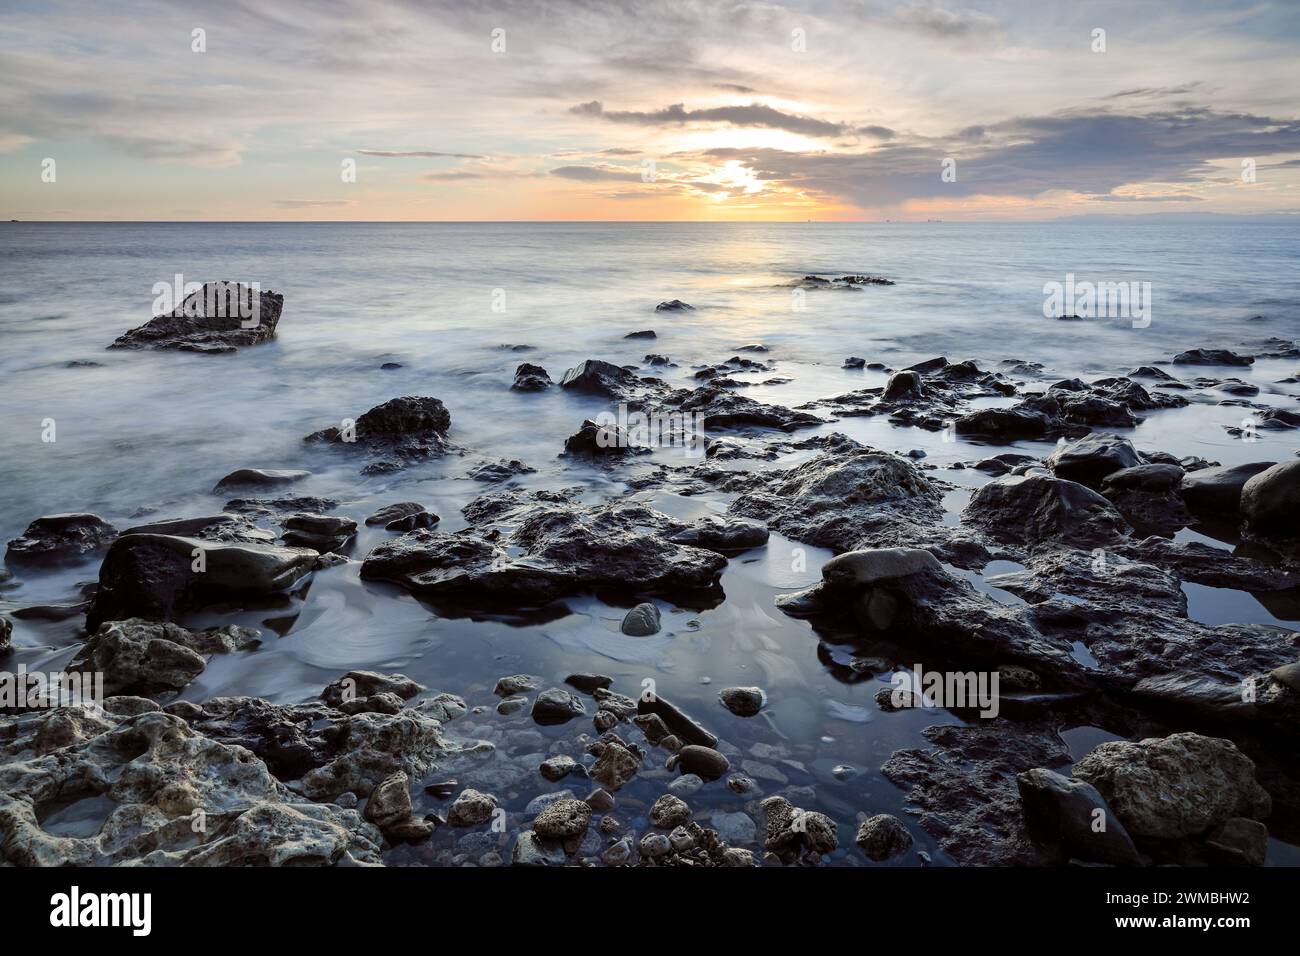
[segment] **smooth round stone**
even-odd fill
[[[764,692],[759,687],[729,687],[719,692],[719,698],[725,707],[737,716],[748,717],[757,715],[765,702]]]
[[[649,636],[659,632],[661,624],[661,612],[656,605],[647,602],[638,605],[628,611],[623,620],[621,626],[622,633],[631,636]]]

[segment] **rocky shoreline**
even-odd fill
[[[1285,626],[1204,623],[1189,617],[1185,582],[1291,600],[1300,590],[1300,458],[1223,466],[1177,449],[1140,449],[1124,434],[1148,415],[1221,394],[1270,432],[1300,428],[1295,412],[1262,404],[1239,378],[1179,377],[1164,369],[1245,368],[1252,355],[1300,359],[1295,343],[1273,339],[1226,348],[1197,348],[1098,380],[1044,381],[1042,370],[1011,358],[992,369],[939,357],[888,373],[885,383],[785,408],[743,395],[756,373],[780,382],[778,363],[761,344],[694,370],[692,387],[674,387],[655,372],[674,363],[656,352],[632,368],[593,358],[561,372],[525,362],[500,385],[534,397],[553,389],[599,398],[650,417],[689,416],[705,429],[702,454],[663,461],[617,426],[586,420],[553,440],[557,458],[596,468],[632,495],[514,485],[533,465],[491,457],[466,471],[484,489],[463,508],[453,530],[418,501],[395,501],[364,520],[389,536],[359,558],[349,555],[361,520],[335,513],[337,501],[293,493],[307,472],[242,466],[215,482],[225,510],[120,528],[90,513],[38,516],[5,552],[16,575],[98,560],[98,581],[67,614],[85,618],[85,638],[65,670],[103,676],[104,705],[0,710],[0,861],[16,865],[377,865],[382,863],[699,866],[930,863],[922,836],[958,865],[1262,865],[1270,835],[1300,843],[1300,769],[1294,762],[1300,713],[1300,639]],[[250,607],[309,589],[316,573],[355,561],[361,578],[412,595],[443,618],[546,620],[561,601],[590,594],[626,611],[620,632],[633,641],[661,631],[661,605],[698,612],[725,602],[722,573],[775,536],[834,553],[813,587],[772,596],[779,613],[808,622],[833,666],[886,677],[921,660],[933,669],[996,675],[1001,691],[997,717],[964,706],[883,761],[879,771],[905,795],[907,821],[868,804],[823,812],[794,743],[739,745],[653,690],[601,674],[497,674],[490,702],[430,689],[401,674],[356,669],[339,675],[315,698],[285,705],[250,696],[178,700],[217,655],[252,653],[267,636],[245,626],[188,627],[195,612]],[[454,434],[453,410],[435,396],[402,395],[303,439],[355,466],[361,479],[489,452]],[[865,416],[969,441],[973,457],[949,468],[981,479],[954,522],[946,498],[958,486],[918,454],[893,454],[824,428],[828,422]],[[258,330],[197,320],[179,309],[125,335],[113,345],[227,353],[272,339],[284,298],[265,292]],[[683,520],[634,496],[647,491],[726,496],[726,513]],[[717,703],[732,716],[761,722],[775,692],[740,684],[720,689]],[[63,835],[45,827],[70,805],[95,804],[104,816],[95,834]],[[1121,736],[1073,756],[1059,730],[1065,724],[1123,729]],[[523,715],[560,735],[515,736],[507,756],[493,716]],[[886,278],[806,276],[797,288],[868,291]],[[1000,602],[964,576],[997,562],[1016,568],[984,579],[1019,603]],[[1232,537],[1234,552],[1176,536],[1198,526]],[[1059,442],[1047,457],[995,450],[1023,440]],[[876,642],[901,649],[892,660],[832,651]],[[700,804],[704,787],[735,795],[731,811]],[[0,616],[0,665],[12,642],[12,623]],[[882,715],[900,707],[886,686],[876,700]],[[438,832],[457,834],[451,847],[432,848]],[[674,298],[658,312],[694,311]]]

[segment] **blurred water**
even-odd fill
[[[848,354],[899,367],[940,354],[994,368],[1005,358],[1043,363],[1047,380],[1123,372],[1197,346],[1233,347],[1243,340],[1300,333],[1299,226],[1244,224],[1174,226],[1126,222],[1025,224],[2,224],[0,232],[0,534],[7,541],[37,515],[90,510],[125,528],[140,518],[214,513],[229,496],[211,494],[217,479],[237,467],[306,468],[314,474],[292,492],[339,498],[338,512],[360,519],[388,501],[416,499],[443,516],[443,529],[460,528],[459,507],[487,488],[463,476],[478,459],[518,458],[539,469],[520,483],[532,488],[582,484],[609,494],[622,490],[608,476],[556,460],[564,438],[606,404],[591,397],[510,392],[514,369],[521,360],[546,366],[553,378],[588,356],[629,365],[656,351],[679,363],[663,376],[685,385],[695,364],[722,361],[746,343],[765,342],[788,384],[746,389],[753,398],[789,405],[884,381],[881,373],[841,369]],[[498,718],[490,690],[497,677],[518,671],[540,674],[549,685],[578,670],[613,674],[616,690],[634,694],[646,673],[723,737],[739,764],[757,763],[814,790],[849,844],[854,812],[902,811],[904,796],[875,770],[894,748],[922,744],[920,728],[957,718],[942,711],[879,714],[871,701],[888,676],[849,681],[844,663],[863,648],[836,648],[772,607],[772,595],[816,581],[825,554],[812,551],[805,572],[790,573],[792,543],[775,536],[769,546],[732,561],[722,581],[728,600],[714,610],[688,614],[664,602],[665,633],[634,648],[617,631],[621,609],[577,597],[558,621],[521,628],[494,621],[443,620],[398,590],[362,583],[353,564],[323,572],[285,610],[292,624],[282,638],[266,628],[267,612],[202,613],[187,624],[262,624],[267,642],[256,652],[217,658],[184,695],[255,694],[282,701],[302,699],[351,666],[400,671],[490,709],[463,724],[522,762],[509,807],[516,809],[552,786],[527,769],[532,749],[571,746],[575,728],[534,728],[526,715]],[[190,281],[247,279],[286,296],[276,341],[224,356],[104,350],[118,334],[149,319],[153,285],[178,273]],[[469,453],[368,479],[338,449],[305,446],[301,436],[400,394],[436,395],[451,410],[451,437]],[[1254,446],[1232,439],[1221,427],[1241,421],[1243,409],[1209,401],[1151,416],[1133,432],[1138,447],[1233,461],[1283,459],[1295,451],[1289,433],[1264,433]],[[1142,329],[1123,319],[1063,323],[1043,317],[1043,285],[1071,273],[1081,280],[1152,282],[1152,322]],[[860,417],[825,426],[890,450],[920,447],[939,465],[986,451]],[[76,619],[16,622],[14,644],[29,668],[59,666],[82,639]],[[32,576],[0,594],[0,608],[75,600],[77,585],[96,576],[94,564]],[[1265,403],[1295,407],[1294,362],[1261,359],[1253,368],[1206,372],[1254,382]],[[898,284],[852,291],[811,290],[797,301],[790,284],[806,273],[882,275]],[[732,684],[761,684],[772,701],[762,718],[742,721],[719,707],[716,690]],[[1222,603],[1198,589],[1197,617],[1278,621],[1243,594]],[[649,499],[676,514],[725,510],[722,496],[679,499],[651,494]],[[663,790],[650,772],[625,793],[632,809]],[[700,806],[736,810],[746,798],[706,787]],[[979,475],[942,471],[958,488],[947,503],[955,513]],[[655,303],[676,297],[695,305],[693,313],[655,313]],[[360,557],[386,534],[365,528],[352,553]],[[753,756],[775,743],[796,766]],[[876,649],[910,669],[905,648]],[[658,332],[654,341],[623,339],[641,328]],[[944,862],[929,838],[913,826],[919,844]],[[56,422],[57,441],[41,441],[46,419]]]

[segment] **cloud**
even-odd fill
[[[486,159],[483,155],[422,150],[402,151],[376,150],[368,149],[361,149],[356,152],[366,156],[386,158],[445,158],[468,159]]]
[[[273,205],[279,208],[293,209],[323,207],[345,207],[355,204],[350,200],[325,200],[311,199],[307,200],[285,199],[273,200]]]
[[[908,6],[900,6],[893,11],[892,20],[898,25],[916,32],[941,38],[962,38],[990,36],[1000,31],[999,21],[991,15],[972,9],[959,9],[951,10],[934,4],[914,3]]]
[[[654,111],[606,111],[600,101],[595,100],[573,106],[569,111],[576,115],[602,118],[611,122],[650,126],[679,126],[691,123],[726,123],[734,126],[778,129],[811,137],[838,137],[852,130],[847,125],[789,113],[758,103],[692,110],[687,110],[683,104],[676,104]]]
[[[1161,87],[1142,87],[1122,90],[1104,97],[1109,100],[1125,98],[1141,97],[1146,98],[1177,96],[1185,95],[1194,91],[1202,86],[1200,80],[1175,86]]]
[[[642,181],[641,171],[608,165],[591,166],[577,165],[567,165],[551,169],[548,174],[562,178],[585,182],[616,181]]]

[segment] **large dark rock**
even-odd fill
[[[1240,501],[1240,510],[1245,519],[1247,531],[1254,536],[1272,541],[1294,543],[1300,536],[1300,459],[1278,464],[1250,478],[1243,486]]]
[[[1121,866],[1141,865],[1142,860],[1127,831],[1092,785],[1044,768],[1036,768],[1017,775],[1017,784],[1030,834],[1037,839],[1061,848],[1065,856],[1081,860]]]
[[[6,561],[13,564],[50,565],[75,562],[90,557],[106,548],[117,535],[117,530],[108,522],[96,515],[85,513],[70,513],[44,516],[31,522],[22,536],[9,541],[6,553]]]
[[[539,391],[544,390],[552,384],[551,380],[545,368],[534,364],[522,363],[517,367],[512,389],[519,391]]]
[[[793,410],[782,406],[765,404],[729,391],[714,383],[688,392],[676,392],[664,401],[678,412],[693,416],[708,430],[742,429],[747,428],[774,429],[788,432],[825,423],[822,419],[810,413]]]
[[[1098,488],[1107,476],[1122,469],[1131,468],[1141,463],[1138,454],[1130,441],[1111,434],[1091,434],[1059,449],[1046,459],[1046,464],[1057,477],[1082,484],[1092,488]]]
[[[99,586],[87,615],[87,629],[94,631],[104,622],[137,617],[153,621],[169,621],[185,611],[212,603],[262,597],[288,589],[315,568],[318,556],[314,550],[237,542],[215,541],[161,534],[128,534],[117,539],[106,555],[100,569]]]
[[[108,348],[121,349],[151,348],[209,353],[230,353],[241,347],[261,343],[274,337],[283,306],[283,295],[268,291],[256,291],[250,285],[222,281],[208,283],[188,296],[173,312],[155,317],[144,325],[128,331],[115,340]]]
[[[356,419],[353,427],[332,427],[307,435],[304,441],[355,444],[377,459],[365,468],[366,473],[383,473],[445,453],[455,447],[447,440],[446,433],[450,426],[450,415],[442,402],[433,397],[403,396],[388,401],[369,410]]]
[[[560,386],[566,390],[582,392],[610,397],[620,397],[626,394],[628,388],[637,384],[637,377],[632,372],[608,362],[600,360],[588,359],[573,368],[567,370],[561,378]]]
[[[510,492],[480,497],[466,507],[466,516],[476,526],[454,533],[420,530],[377,546],[363,561],[362,578],[391,581],[405,587],[417,596],[467,608],[502,609],[538,606],[563,596],[602,590],[663,596],[679,602],[691,596],[716,603],[717,579],[727,559],[710,550],[673,543],[668,536],[681,525],[645,506],[615,504],[587,507],[550,492],[533,495]]]
[[[1209,349],[1197,348],[1180,353],[1173,358],[1174,364],[1195,365],[1214,365],[1247,366],[1252,365],[1254,361],[1253,356],[1244,356],[1225,349]]]
[[[1034,545],[1050,542],[1063,542],[1078,547],[1093,546],[1113,541],[1128,532],[1126,522],[1106,498],[1079,483],[1042,475],[1029,474],[996,479],[977,490],[963,513],[963,521],[985,531],[994,538],[1019,544]]]
[[[1243,487],[1250,478],[1274,466],[1274,462],[1257,462],[1231,466],[1205,468],[1186,474],[1179,487],[1180,495],[1190,510],[1196,513],[1234,518],[1239,512]]]
[[[299,481],[309,476],[311,472],[300,470],[242,468],[230,473],[221,479],[213,489],[213,493],[218,494],[245,487],[262,488],[276,488]]]

